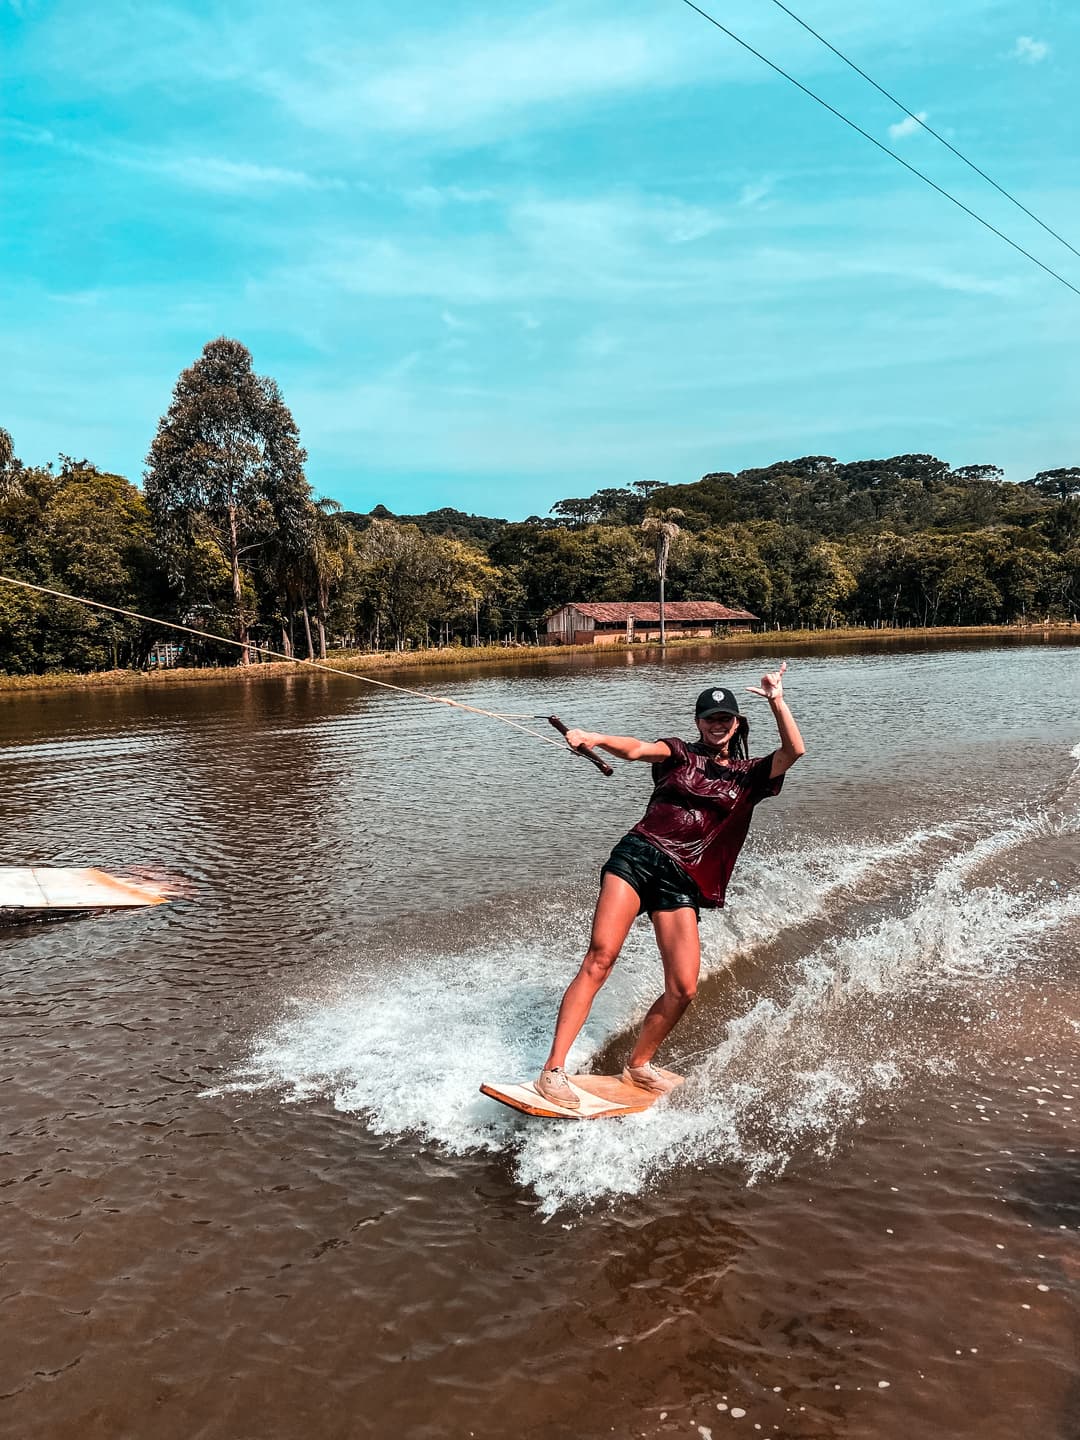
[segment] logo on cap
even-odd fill
[[[714,702],[720,703],[725,700],[725,692],[720,690],[714,690],[712,693],[712,698]]]

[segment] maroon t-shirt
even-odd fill
[[[652,765],[654,788],[645,815],[633,830],[674,860],[698,886],[704,906],[714,908],[723,906],[727,884],[749,828],[754,806],[762,799],[780,793],[784,777],[771,778],[772,755],[744,760],[714,758],[702,743],[689,744],[675,737],[661,741],[671,749],[671,757]]]

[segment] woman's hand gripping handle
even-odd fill
[[[604,775],[609,777],[613,775],[613,769],[595,750],[583,745],[578,746],[572,746],[576,753],[585,757],[601,771]],[[568,729],[556,715],[547,717],[550,724],[565,737],[570,733]]]

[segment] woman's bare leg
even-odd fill
[[[670,1033],[695,997],[700,967],[700,943],[697,918],[692,907],[682,907],[674,910],[654,911],[652,921],[664,968],[665,984],[664,994],[656,1001],[647,1014],[628,1063],[633,1068],[649,1063],[660,1046]]]
[[[552,1048],[544,1068],[563,1067],[570,1048],[585,1023],[596,995],[611,971],[633,922],[639,913],[640,899],[636,890],[620,877],[608,872],[603,877],[593,922],[590,944],[579,972],[567,989],[560,1006]]]

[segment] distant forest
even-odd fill
[[[532,641],[546,612],[568,601],[655,599],[661,551],[669,600],[715,600],[751,611],[770,627],[961,625],[1074,618],[1080,605],[1080,467],[1053,468],[1016,484],[993,465],[951,466],[923,453],[843,463],[826,456],[804,457],[676,485],[643,481],[559,501],[548,516],[514,522],[444,509],[414,515],[351,512],[312,491],[296,425],[274,380],[256,375],[244,345],[224,338],[213,341],[180,377],[150,449],[142,487],[67,455],[48,467],[23,464],[7,431],[0,430],[0,573],[196,627],[207,637],[184,645],[188,663],[243,661],[242,653],[214,643],[222,635],[313,659],[335,648],[381,649],[494,640]],[[0,671],[19,674],[145,665],[155,644],[171,637],[154,627],[0,585]]]

